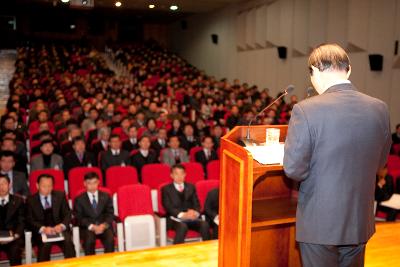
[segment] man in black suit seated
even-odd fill
[[[0,230],[2,238],[7,233],[11,236],[15,238],[11,241],[3,242],[0,241],[0,250],[6,253],[9,260],[11,266],[20,265],[22,264],[21,257],[24,244],[24,210],[25,212],[24,204],[22,199],[9,193],[11,185],[10,180],[6,175],[0,174]]]
[[[162,128],[158,130],[157,138],[151,143],[151,147],[156,153],[158,158],[160,155],[160,151],[165,148],[167,147],[167,132],[165,128]]]
[[[121,143],[120,136],[117,134],[113,134],[110,136],[109,143],[110,149],[104,153],[103,153],[101,157],[101,161],[100,165],[103,172],[105,173],[105,172],[109,167],[114,166],[125,166],[130,164],[130,156],[129,152],[126,151],[121,149]]]
[[[5,137],[1,145],[1,150],[4,151],[10,151],[14,153],[14,157],[15,163],[14,169],[25,174],[27,174],[27,158],[25,153],[25,155],[21,154],[17,154],[17,148],[15,139],[13,139]]]
[[[132,150],[137,149],[138,149],[138,145],[137,130],[136,126],[132,125],[131,125],[128,130],[128,136],[129,138],[122,143],[122,148],[130,153]]]
[[[144,135],[140,138],[139,145],[139,151],[133,155],[131,157],[130,161],[132,166],[134,166],[137,170],[140,183],[141,181],[141,171],[143,166],[147,164],[156,163],[158,162],[157,158],[157,154],[151,149],[150,150],[151,141],[149,136],[145,135]]]
[[[74,204],[74,210],[78,225],[80,228],[80,234],[83,240],[83,246],[85,255],[95,255],[95,247],[96,239],[99,238],[103,244],[105,253],[112,252],[114,251],[114,234],[112,229],[112,225],[114,217],[114,212],[112,198],[106,193],[98,190],[99,184],[99,178],[96,172],[89,172],[84,177],[84,184],[87,191],[76,197]]]
[[[73,152],[73,140],[74,138],[84,136],[82,135],[82,131],[77,125],[73,125],[68,131],[68,137],[67,141],[60,144],[60,153],[62,156],[66,156],[69,153]]]
[[[38,177],[37,184],[38,192],[35,194],[28,197],[26,204],[26,221],[32,233],[33,241],[38,247],[37,262],[50,261],[50,255],[52,246],[55,245],[59,246],[63,251],[65,258],[70,258],[75,257],[75,251],[71,236],[70,224],[71,220],[71,212],[66,199],[65,192],[53,191],[54,177],[48,174],[43,174]],[[42,234],[47,235],[51,235],[60,234],[61,232],[65,240],[56,242],[48,242],[44,243],[42,240]]]
[[[97,166],[97,161],[94,156],[91,152],[86,151],[86,147],[84,139],[80,136],[76,137],[72,140],[72,142],[73,152],[70,153],[65,156],[64,161],[64,171],[65,179],[68,179],[68,175],[70,170],[76,167],[81,167],[86,166],[90,167],[93,166]]]
[[[2,151],[0,154],[0,173],[7,176],[10,180],[10,193],[16,195],[26,198],[29,194],[29,190],[26,176],[24,173],[14,170],[15,162],[14,157],[14,153],[10,151]]]
[[[213,231],[212,238],[214,239],[218,239],[219,214],[219,190],[220,189],[217,188],[210,190],[207,195],[204,207],[205,214],[209,223],[212,228],[212,233]]]
[[[110,129],[106,127],[105,127],[98,129],[100,139],[99,140],[98,142],[95,142],[91,148],[91,150],[93,153],[97,161],[99,158],[99,154],[104,151],[107,151],[108,149],[110,134]]]
[[[202,164],[204,171],[204,172],[207,176],[207,165],[210,161],[219,159],[218,158],[218,156],[216,152],[213,148],[214,144],[212,137],[208,136],[204,136],[202,141],[202,145],[203,149],[199,151],[195,154],[195,158],[196,162],[198,162]]]
[[[185,182],[185,178],[186,174],[185,169],[182,165],[178,164],[171,167],[171,178],[173,179],[173,183],[168,184],[162,188],[162,202],[167,214],[167,228],[174,230],[176,234],[173,243],[176,244],[183,243],[187,232],[190,229],[197,231],[200,233],[203,240],[210,240],[209,226],[207,222],[200,219],[200,206],[194,185]]]
[[[192,125],[188,124],[187,123],[184,127],[183,134],[180,139],[180,143],[181,147],[185,149],[188,153],[190,153],[190,149],[196,146],[199,146],[200,144],[200,143],[197,137],[194,136],[194,130]]]

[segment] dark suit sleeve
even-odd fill
[[[16,233],[21,237],[23,237],[24,233],[25,225],[25,207],[24,203],[22,199],[16,199],[17,211],[17,224],[15,228],[15,233]],[[13,196],[16,198],[18,197]]]
[[[172,199],[173,196],[172,196],[170,187],[168,186],[164,186],[162,189],[162,203],[167,213],[167,214],[177,217],[181,210],[180,210],[173,206]]]
[[[216,190],[211,190],[207,195],[206,201],[205,202],[204,209],[206,216],[210,218],[212,220],[217,216],[219,211],[215,208],[217,207],[216,203],[218,203],[218,191]]]
[[[287,133],[285,144],[283,166],[284,166],[284,170],[287,176],[295,180],[300,181],[304,180],[308,177],[309,173],[311,156],[312,152],[312,145],[308,122],[305,116],[304,112],[297,103],[293,108],[291,117]]]
[[[65,225],[68,229],[71,222],[71,216],[72,214],[67,201],[66,198],[65,194],[61,193],[57,196],[61,198],[60,203],[60,218],[62,222],[61,223]]]
[[[192,184],[191,187],[193,192],[191,196],[192,199],[193,209],[200,213],[200,205],[197,194],[195,187]]]
[[[100,164],[101,168],[103,171],[104,172],[108,169],[109,165],[108,160],[107,161],[108,156],[107,152],[105,152],[101,155],[100,160]]]
[[[31,229],[35,234],[39,232],[39,230],[43,225],[42,221],[39,221],[37,217],[36,219],[35,213],[35,210],[40,208],[40,206],[35,205],[36,199],[36,195],[33,196],[28,198],[26,208],[26,220],[29,224]]]
[[[114,220],[114,213],[113,202],[111,197],[107,195],[106,198],[107,201],[106,204],[104,212],[104,219],[107,224],[111,226]]]
[[[90,217],[88,217],[85,213],[83,204],[83,200],[82,195],[75,199],[74,207],[74,211],[77,221],[78,226],[81,227],[89,227],[89,226],[91,223]]]

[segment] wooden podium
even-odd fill
[[[300,255],[295,240],[295,217],[297,201],[296,183],[286,177],[282,165],[263,165],[255,161],[247,150],[238,144],[238,141],[246,136],[247,126],[237,126],[221,139],[221,172],[220,199],[219,254],[219,267],[242,267],[269,266],[274,267],[283,266],[301,266]],[[278,126],[250,126],[251,138],[262,143],[265,142],[267,128],[280,128],[280,142],[284,142],[286,137],[287,125]]]

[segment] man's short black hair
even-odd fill
[[[89,172],[85,174],[84,177],[85,182],[86,180],[97,179],[99,180],[100,179],[98,174],[95,172]]]
[[[185,167],[181,164],[176,164],[172,166],[171,169],[171,173],[172,173],[174,169],[180,169],[186,172],[186,171]]]
[[[8,183],[9,185],[10,183],[10,177],[9,179],[8,175],[4,174],[0,174],[0,179],[5,179]]]
[[[109,140],[110,141],[114,138],[116,138],[121,139],[119,134],[111,134]]]
[[[77,141],[78,142],[80,141],[85,142],[84,138],[81,136],[77,136],[72,139],[72,144],[75,145]]]
[[[45,139],[41,142],[40,147],[42,147],[44,145],[49,143],[53,145],[54,147],[53,140],[48,138],[46,139]]]
[[[51,179],[53,184],[54,184],[54,176],[50,174],[46,173],[42,173],[44,174],[39,175],[37,179],[37,184],[39,184],[42,179]]]
[[[15,161],[15,153],[11,151],[9,151],[3,150],[5,151],[1,151],[0,154],[0,160],[4,157],[12,157]]]

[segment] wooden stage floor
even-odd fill
[[[116,266],[121,267],[125,266],[156,267],[166,266],[171,267],[189,267],[193,266],[200,267],[218,267],[218,241],[203,242],[179,245],[140,251],[105,254],[94,256],[82,257],[74,259],[35,264],[30,265],[37,267],[42,266],[65,267],[87,266],[96,267],[104,266],[111,267]],[[400,266],[400,223],[379,223],[377,226],[377,232],[369,242],[367,246],[365,267],[383,267]]]

